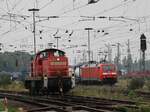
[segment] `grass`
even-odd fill
[[[74,88],[71,92],[73,95],[86,96],[92,96],[104,98],[115,99],[129,99],[128,97],[124,95],[124,90],[126,90],[128,85],[128,80],[119,80],[117,84],[115,86],[105,85],[88,85],[90,86],[84,85],[79,85]]]
[[[1,84],[0,89],[2,90],[15,91],[25,91],[26,90],[24,86],[24,83],[20,81],[13,81],[11,84],[3,86]]]
[[[150,112],[150,107],[145,105],[143,106],[138,106],[140,107],[136,109],[134,108],[129,108],[121,106],[116,109],[117,111],[118,112]]]
[[[8,105],[8,112],[19,112],[17,107],[14,107],[10,105]],[[3,102],[3,99],[1,99],[0,102],[0,112],[6,112],[3,110],[5,110]]]
[[[131,79],[119,79],[115,86],[103,85],[95,85],[91,86],[83,85],[78,85],[73,89],[69,92],[73,95],[82,96],[87,96],[98,97],[102,98],[115,99],[130,100],[138,102],[137,104],[139,107],[139,109],[134,109],[134,110],[129,108],[123,107],[122,106],[118,107],[119,111],[120,112],[150,112],[150,101],[149,101],[145,103],[145,100],[141,97],[137,97],[135,90],[128,90],[128,89],[130,85]],[[17,91],[25,91],[23,82],[15,81],[9,85],[5,86],[1,86],[0,89],[10,90]],[[141,88],[138,90],[146,91],[150,92],[150,79],[146,79],[143,88]],[[17,108],[10,105],[9,108],[9,112],[19,112]],[[2,102],[0,102],[0,111],[3,111],[4,108]]]
[[[89,86],[85,85],[80,85],[75,87],[71,92],[72,95],[83,96],[99,97],[102,98],[113,99],[128,100],[135,101],[137,102],[137,106],[140,107],[137,109],[133,109],[125,107],[119,106],[118,108],[119,110],[117,111],[122,112],[150,112],[150,101],[146,101],[141,97],[137,96],[136,92],[135,91],[135,90],[128,89],[130,85],[131,79],[119,79],[115,86],[103,85],[94,85],[96,86],[92,85]],[[150,82],[146,82],[144,86],[142,86],[144,87],[139,89],[144,91],[148,91],[149,90],[146,84]],[[145,89],[146,87],[146,90]]]
[[[84,96],[91,96],[104,98],[115,99],[123,99],[127,98],[125,99],[129,98],[127,97],[122,93],[122,89],[117,87],[113,87],[104,85],[105,86],[77,86],[76,88],[71,91],[71,92],[73,95]]]
[[[129,89],[128,90],[131,80],[132,79],[119,79],[117,83],[115,83],[117,84],[113,86],[107,85],[88,85],[90,86],[86,85],[77,85],[71,92],[71,94],[81,96],[91,96],[104,98],[115,99],[130,100],[134,100],[138,102],[144,101],[145,100],[140,97],[137,97],[135,90]],[[145,87],[141,88],[141,91],[143,88]]]

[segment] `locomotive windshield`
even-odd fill
[[[39,58],[42,59],[43,58],[47,58],[48,56],[48,52],[41,52],[43,53],[39,54]]]
[[[54,51],[54,56],[64,56],[64,52],[60,51]]]
[[[49,55],[59,57],[60,56],[64,56],[65,54],[66,53],[60,50],[54,49],[47,49],[45,50],[44,50],[38,53],[37,55],[38,55],[40,59],[47,58],[49,57],[47,56],[51,56]]]
[[[115,71],[115,66],[109,65],[103,65],[103,69],[105,72],[108,71]]]

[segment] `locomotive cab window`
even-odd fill
[[[60,51],[54,51],[54,56],[64,56],[64,53]]]
[[[59,52],[57,51],[55,51],[54,54],[54,56],[59,56]]]
[[[63,52],[59,51],[59,56],[64,56],[65,54]]]
[[[43,53],[43,58],[48,58],[48,52],[43,52],[42,55]]]
[[[103,70],[106,71],[114,71],[115,69],[115,67],[113,66],[107,65],[109,66],[103,66]]]
[[[97,65],[95,63],[91,63],[90,66],[91,67],[95,67]]]
[[[99,70],[100,68],[100,66],[97,62],[96,66]]]
[[[97,66],[98,69],[100,69],[100,66]]]
[[[43,54],[40,54],[39,57],[41,60],[43,58]]]

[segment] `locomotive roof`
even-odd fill
[[[46,49],[41,51],[37,53],[37,55],[43,53],[44,52],[57,51],[63,52],[65,55],[65,52],[61,50],[52,48],[48,49]]]

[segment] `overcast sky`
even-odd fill
[[[87,4],[89,0],[0,0],[0,41],[3,45],[4,51],[25,50],[29,52],[33,50],[33,34],[32,17],[32,13],[27,10],[33,8],[38,8],[41,10],[36,13],[36,33],[37,51],[41,50],[47,47],[47,44],[53,42],[56,46],[56,40],[53,35],[62,37],[59,41],[59,48],[66,51],[68,56],[73,57],[73,53],[76,54],[76,57],[81,57],[83,53],[78,53],[88,49],[83,45],[87,45],[87,31],[83,30],[88,27],[93,28],[90,32],[91,45],[91,49],[94,53],[94,58],[97,59],[97,53],[99,50],[103,51],[107,50],[106,44],[116,44],[119,42],[121,45],[121,57],[127,56],[127,40],[130,39],[130,46],[132,55],[134,59],[138,59],[140,54],[139,49],[140,43],[139,39],[141,34],[143,33],[146,35],[148,43],[147,44],[146,59],[150,58],[148,55],[150,55],[149,47],[150,41],[149,39],[150,35],[150,0],[100,0],[94,4]],[[113,58],[116,53],[116,47],[114,46],[112,48]],[[50,18],[53,16],[57,16],[60,18]],[[97,18],[101,16],[104,16],[108,18]]]

